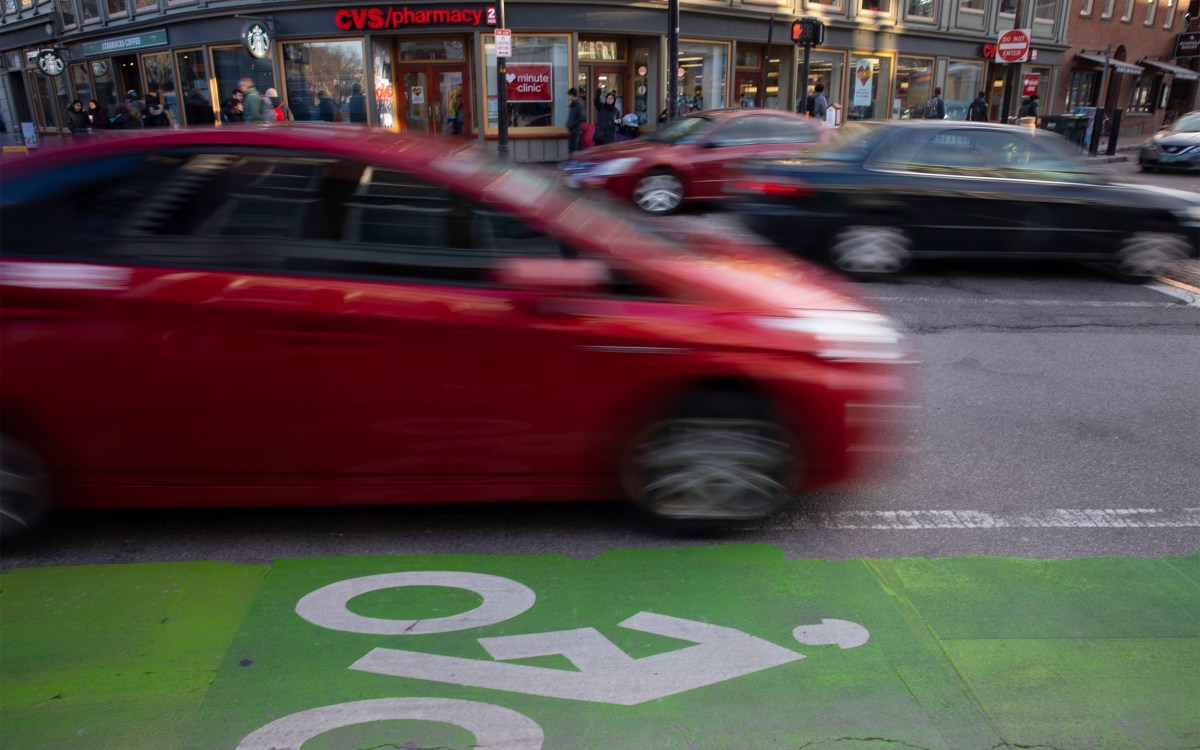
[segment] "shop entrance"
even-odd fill
[[[760,106],[758,99],[762,78],[761,72],[737,72],[735,79],[738,106],[742,108],[751,108]]]
[[[586,104],[589,122],[596,122],[596,111],[594,99],[596,90],[603,89],[606,95],[611,90],[617,91],[617,106],[622,114],[629,113],[633,100],[628,94],[628,71],[625,65],[584,64],[579,67],[576,86],[579,96]]]
[[[442,136],[456,135],[469,136],[470,119],[467,107],[470,100],[467,88],[467,71],[464,65],[448,66],[426,66],[418,67],[404,66],[399,76],[403,92],[402,107],[402,132]]]
[[[128,91],[132,90],[137,92],[140,99],[144,100],[146,93],[143,89],[137,55],[129,55],[113,58],[118,85],[116,95],[118,102],[124,102]]]

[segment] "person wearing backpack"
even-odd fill
[[[817,83],[814,88],[813,93],[809,95],[806,107],[806,114],[811,117],[822,120],[825,119],[828,108],[828,102],[823,93],[825,88],[822,83]]]
[[[945,119],[945,104],[942,95],[942,91],[940,87],[934,89],[933,96],[926,101],[923,108],[922,116],[926,119]]]
[[[984,91],[980,91],[975,99],[968,107],[966,120],[975,122],[987,122],[989,119],[989,108]]]

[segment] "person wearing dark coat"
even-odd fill
[[[152,94],[148,94],[145,99],[144,124],[145,127],[171,127],[171,119],[165,108],[160,102],[158,95]]]
[[[87,135],[91,124],[90,117],[83,107],[81,99],[74,99],[66,113],[66,123],[72,135]]]
[[[317,95],[318,107],[318,116],[321,121],[332,122],[336,121],[337,117],[337,108],[335,103],[326,91],[321,90]]]
[[[597,119],[595,131],[593,138],[596,146],[614,142],[621,116],[620,111],[616,105],[617,96],[615,91],[610,91],[602,97],[603,89],[598,89],[595,102],[597,110]]]
[[[106,129],[110,128],[109,117],[107,110],[99,105],[98,101],[94,99],[90,99],[87,106],[87,110],[89,117],[92,130]]]
[[[566,125],[569,135],[568,154],[579,151],[582,132],[582,127],[586,120],[586,115],[583,102],[579,99],[576,88],[571,87],[568,91],[569,105]]]
[[[348,107],[347,109],[349,121],[353,123],[367,123],[367,111],[366,100],[358,83],[352,84],[352,93],[348,100]]]
[[[185,103],[185,120],[188,125],[209,126],[214,125],[215,121],[212,105],[203,95],[202,90],[193,87],[189,93],[188,98]]]
[[[966,120],[977,122],[987,122],[989,119],[989,106],[986,97],[986,92],[980,91],[977,96],[968,107]]]
[[[134,101],[129,103],[118,106],[118,114],[113,120],[111,125],[112,129],[118,130],[135,129],[142,129],[144,126],[142,114],[142,108],[139,102]]]

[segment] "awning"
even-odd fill
[[[1200,73],[1179,66],[1156,60],[1144,59],[1138,62],[1141,65],[1148,65],[1173,74],[1176,80],[1200,80]]]
[[[1137,75],[1143,74],[1144,69],[1139,65],[1133,64],[1111,58],[1109,58],[1108,63],[1116,72]],[[1105,63],[1105,58],[1101,56],[1087,55],[1078,53],[1073,56],[1078,60],[1083,60],[1103,67]]]

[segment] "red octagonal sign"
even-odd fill
[[[1030,50],[1030,29],[1012,29],[1001,34],[996,45],[996,54],[995,61],[1003,63],[1020,63],[1028,61]]]

